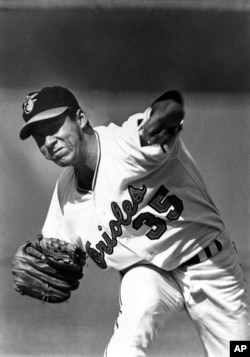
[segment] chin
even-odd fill
[[[58,166],[63,167],[71,166],[72,164],[73,163],[69,160],[57,160],[59,161],[55,161],[55,162]]]
[[[71,166],[73,163],[71,158],[67,157],[60,157],[62,158],[57,158],[59,159],[55,160],[54,161],[58,166],[63,167]]]
[[[57,165],[61,167],[66,167],[71,166],[71,164],[63,162],[55,162],[56,164]]]

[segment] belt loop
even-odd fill
[[[205,248],[204,249],[200,251],[197,255],[198,255],[199,263],[207,259],[207,256]]]

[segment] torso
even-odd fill
[[[64,230],[60,230],[64,238],[81,242],[88,254],[100,268],[112,267],[120,270],[142,260],[168,270],[173,269],[205,246],[218,234],[225,229],[219,213],[208,193],[205,185],[193,160],[182,141],[177,136],[167,149],[167,153],[163,153],[158,146],[142,148],[135,130],[139,116],[131,119],[122,129],[112,125],[107,128],[101,127],[96,129],[100,143],[101,152],[95,174],[92,190],[79,192],[73,168],[67,168],[59,181],[59,186],[64,188],[59,193],[60,206],[63,213],[62,217]],[[49,217],[44,228],[45,232],[50,230],[51,223]],[[62,232],[69,231],[68,235]]]

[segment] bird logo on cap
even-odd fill
[[[23,104],[23,109],[26,114],[28,114],[33,110],[34,106],[34,103],[38,100],[34,98],[39,94],[37,93],[33,93],[32,95],[28,95],[25,100]]]

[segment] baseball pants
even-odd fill
[[[249,306],[247,298],[246,285],[234,246],[230,243],[228,247],[224,249],[217,255],[198,264],[187,267],[179,268],[169,272],[160,271],[149,266],[137,266],[128,271],[122,279],[120,291],[120,309],[118,318],[116,322],[113,335],[105,351],[104,357],[146,357],[150,347],[168,317],[169,312],[185,310],[193,323],[200,337],[204,352],[204,356],[211,357],[229,357],[229,340],[249,340]],[[167,350],[167,335],[166,337],[166,352]]]

